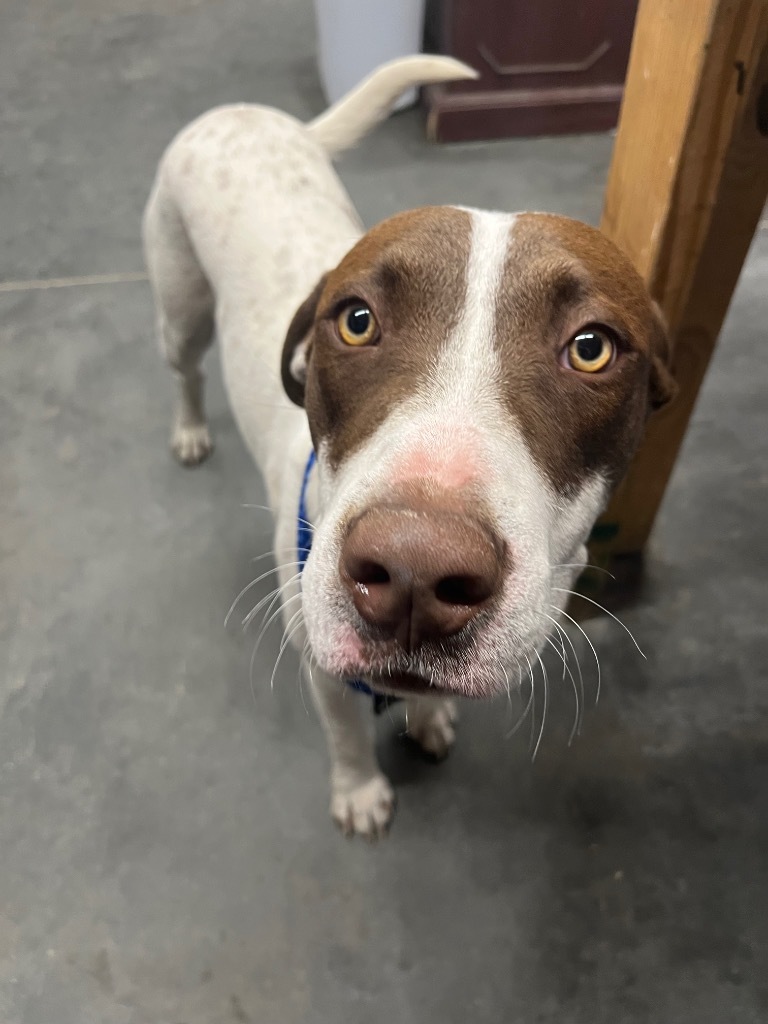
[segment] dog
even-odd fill
[[[587,535],[639,444],[649,414],[667,402],[674,391],[665,326],[641,279],[623,254],[597,230],[561,216],[535,213],[510,214],[447,206],[401,212],[366,232],[330,162],[383,119],[401,92],[417,84],[476,76],[470,68],[449,58],[418,56],[386,64],[309,125],[272,109],[247,104],[213,109],[180,132],[162,158],[142,224],[146,261],[156,305],[160,346],[179,383],[171,446],[181,463],[194,466],[211,452],[199,363],[217,331],[226,388],[241,433],[262,473],[275,519],[275,552],[289,556],[279,571],[286,640],[305,653],[305,672],[331,749],[331,815],[345,832],[376,838],[387,830],[393,811],[393,790],[376,762],[367,693],[404,698],[408,733],[430,754],[442,757],[454,741],[455,698],[490,698],[519,685],[558,624],[574,580],[585,563]]]

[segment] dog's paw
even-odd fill
[[[352,788],[334,789],[331,802],[331,816],[346,836],[359,835],[373,841],[386,835],[394,812],[395,800],[394,793],[388,781],[383,775],[378,774],[360,786]]]
[[[171,446],[173,453],[179,462],[186,466],[195,466],[204,461],[211,453],[213,449],[213,443],[206,423],[197,425],[175,425],[171,440]]]
[[[420,700],[415,707],[408,706],[407,733],[422,749],[426,753],[439,760],[445,758],[455,741],[454,725],[457,721],[458,715],[454,702],[449,700],[432,701]]]

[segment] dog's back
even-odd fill
[[[202,383],[198,365],[211,339],[214,321],[219,335],[226,386],[241,432],[262,470],[275,501],[284,463],[275,454],[297,430],[306,433],[305,421],[283,396],[278,374],[280,347],[291,315],[322,274],[346,253],[362,233],[361,223],[331,164],[331,157],[354,144],[381,120],[404,89],[425,82],[473,76],[471,69],[448,57],[410,57],[382,66],[341,101],[308,125],[272,108],[244,104],[218,108],[198,118],[176,136],[162,158],[144,217],[143,231],[147,264],[156,302],[161,346],[181,381],[181,398],[171,443],[178,458],[187,465],[201,461],[212,448],[202,412]],[[279,446],[271,442],[274,432],[283,439]]]

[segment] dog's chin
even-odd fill
[[[423,677],[412,673],[400,673],[392,675],[369,674],[364,674],[367,682],[374,691],[386,694],[398,695],[444,694],[449,692],[446,688],[437,685]]]
[[[391,675],[368,674],[364,678],[373,690],[388,695],[401,696],[456,697],[481,700],[493,698],[501,692],[502,687],[484,680],[443,678],[438,683],[413,673],[400,673]]]
[[[376,692],[397,696],[447,696],[480,699],[495,697],[507,688],[506,673],[497,663],[479,664],[477,657],[470,657],[466,643],[455,642],[453,650],[446,650],[447,643],[441,644],[441,649],[426,647],[415,652],[408,653],[391,641],[383,641],[371,637],[346,624],[328,638],[332,642],[313,646],[314,657],[319,667],[329,674],[345,680],[360,680]]]
[[[361,680],[375,692],[392,696],[458,697],[473,699],[489,699],[498,695],[504,687],[495,681],[469,677],[465,675],[457,676],[450,672],[444,674],[438,673],[430,678],[412,671],[389,671],[374,670],[361,666],[350,666],[334,673],[348,680]]]

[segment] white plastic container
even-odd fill
[[[424,17],[425,0],[315,0],[315,6],[318,38],[318,62],[321,81],[328,103],[334,103],[379,65],[396,58],[421,52]],[[411,89],[401,97],[394,109],[402,109],[415,103],[416,89]]]

